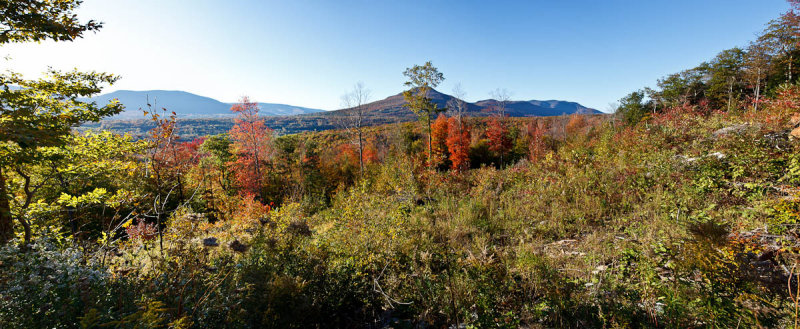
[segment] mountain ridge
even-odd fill
[[[138,119],[142,117],[141,109],[146,109],[149,104],[156,108],[163,107],[176,112],[180,118],[221,118],[234,116],[230,109],[234,103],[222,102],[213,98],[179,90],[118,90],[82,100],[87,101],[95,101],[101,104],[117,98],[125,107],[125,111],[109,119],[116,120]],[[525,100],[521,101],[507,101],[506,106],[507,115],[516,117],[535,116],[551,116],[576,113],[595,114],[601,112],[575,102],[558,100]],[[327,117],[347,114],[350,109],[341,109],[330,111],[286,104],[259,102],[262,116],[302,116],[309,115]],[[405,119],[414,117],[413,113],[403,106],[406,102],[401,92],[366,104],[368,116],[379,117],[394,117]],[[485,99],[474,102],[466,102],[466,114],[473,116],[488,116],[498,101],[492,99]],[[446,108],[448,103],[456,97],[431,89],[429,96],[440,108]]]
[[[88,98],[81,99],[85,101],[94,101],[100,104],[109,102],[113,99],[117,99],[126,106],[123,112],[111,118],[116,120],[137,119],[142,117],[141,109],[146,109],[149,104],[156,108],[163,107],[176,112],[179,117],[186,118],[203,118],[226,117],[235,115],[229,110],[234,103],[222,102],[213,98],[179,90],[144,90],[140,91],[130,90],[118,90]],[[323,110],[278,103],[257,102],[261,108],[261,114],[267,116],[277,116],[316,113],[323,112]]]
[[[505,105],[505,111],[508,116],[518,117],[537,116],[553,116],[576,113],[585,114],[599,114],[603,112],[582,105],[576,102],[556,100],[529,100],[527,101],[508,101]],[[367,108],[366,116],[383,116],[412,117],[416,115],[403,106],[406,103],[402,93],[398,93],[380,100],[374,101],[363,105]],[[492,99],[487,99],[474,102],[466,102],[466,114],[472,116],[489,116],[499,101]],[[428,96],[439,108],[446,109],[448,103],[456,97],[431,89]],[[334,111],[329,111],[317,114],[323,116],[347,114],[350,109],[342,109]]]

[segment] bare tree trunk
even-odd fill
[[[759,67],[757,74],[757,78],[755,90],[755,96],[754,111],[757,112],[758,110],[759,101],[760,97],[760,69]]]
[[[367,102],[370,94],[369,90],[365,89],[362,82],[358,82],[354,86],[351,92],[342,95],[342,103],[345,109],[351,112],[344,116],[338,123],[342,128],[347,130],[349,134],[355,134],[357,140],[359,153],[359,166],[361,179],[364,174],[364,151],[363,122],[367,109],[365,105]]]
[[[731,81],[729,85],[729,94],[727,107],[727,111],[730,112],[731,108],[732,99],[733,91],[733,81]]]
[[[0,245],[4,244],[13,238],[14,233],[13,230],[13,222],[10,210],[10,205],[6,189],[5,179],[2,172],[2,167],[0,167]]]

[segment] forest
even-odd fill
[[[237,116],[219,133],[178,134],[181,122],[169,108],[143,108],[146,125],[140,138],[101,129],[100,121],[123,110],[118,102],[102,104],[79,102],[117,81],[117,75],[95,72],[50,70],[43,78],[30,80],[10,70],[0,76],[0,328],[797,328],[800,316],[800,9],[800,1],[791,0],[791,10],[776,15],[746,48],[730,48],[696,67],[667,76],[620,99],[614,113],[515,118],[506,115],[502,96],[487,116],[466,116],[464,102],[455,98],[442,107],[427,96],[447,77],[430,61],[405,69],[405,109],[419,120],[377,125],[365,119],[368,90],[358,83],[344,97],[348,110],[330,130],[277,134],[259,114],[258,104],[245,97],[230,109]],[[72,41],[102,32],[103,24],[74,14],[81,1],[0,0],[0,44]]]

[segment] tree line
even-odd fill
[[[716,57],[693,68],[669,75],[658,80],[655,88],[647,87],[633,92],[620,99],[618,104],[615,108],[621,120],[629,124],[634,124],[646,119],[653,114],[680,107],[690,107],[700,111],[722,110],[727,111],[743,109],[757,111],[767,97],[774,96],[782,86],[795,83],[798,78],[798,70],[800,62],[800,1],[790,0],[791,9],[769,23],[746,47],[736,47],[722,51]]]

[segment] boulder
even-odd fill
[[[794,128],[790,133],[790,138],[795,139],[800,139],[800,127],[796,128]]]
[[[740,125],[735,125],[727,127],[722,128],[717,130],[712,133],[712,137],[717,138],[718,138],[731,134],[740,134],[747,130],[751,125],[749,124],[738,124]]]
[[[791,127],[796,127],[800,126],[800,112],[796,113],[795,113],[790,117],[789,121],[789,125],[790,123]]]

